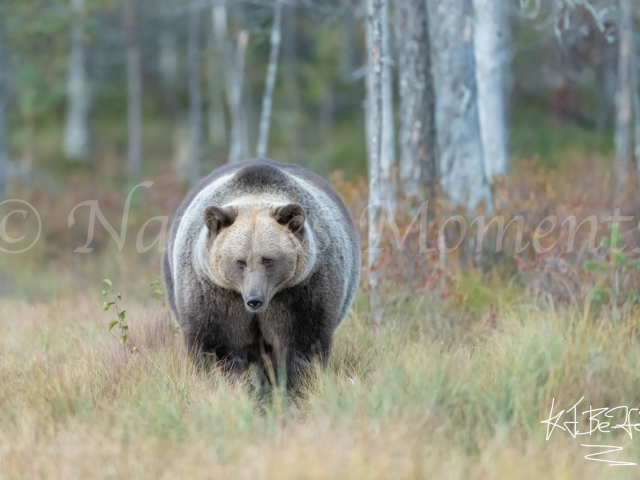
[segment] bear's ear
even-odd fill
[[[300,233],[305,221],[305,213],[303,208],[297,204],[289,204],[277,208],[274,214],[274,218],[279,224],[287,226],[293,233]]]
[[[205,211],[204,219],[207,227],[211,233],[217,233],[220,229],[228,227],[233,224],[237,216],[237,213],[235,209],[231,207],[223,208],[215,206],[210,206]]]

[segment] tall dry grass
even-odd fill
[[[595,314],[572,308],[560,310],[534,308],[523,299],[506,305],[491,321],[444,311],[423,298],[397,297],[385,324],[375,338],[360,307],[361,299],[336,335],[333,355],[327,371],[317,371],[297,405],[274,401],[259,406],[244,384],[231,381],[217,371],[199,371],[185,357],[181,338],[158,303],[149,305],[124,301],[130,328],[129,344],[140,351],[123,354],[121,345],[106,332],[107,315],[101,311],[99,299],[74,296],[35,306],[6,298],[0,304],[0,479],[145,478],[444,478],[448,479],[637,478],[639,466],[616,466],[582,458],[592,452],[579,444],[623,445],[624,450],[605,458],[632,462],[640,460],[640,447],[622,431],[575,439],[557,429],[547,443],[544,424],[554,397],[557,411],[568,408],[585,395],[584,406],[612,407],[640,405],[640,349],[638,344],[639,314],[630,308],[613,318],[604,309]]]
[[[161,303],[130,299],[151,297],[149,285],[158,273],[158,251],[135,254],[130,240],[152,215],[170,213],[185,193],[178,188],[151,189],[141,194],[130,218],[129,242],[120,253],[103,227],[97,228],[92,255],[73,254],[74,248],[85,244],[89,218],[85,211],[72,230],[67,227],[68,211],[80,201],[96,197],[110,224],[119,225],[126,191],[110,192],[92,183],[63,191],[55,200],[46,190],[35,190],[29,198],[44,218],[42,241],[28,254],[0,258],[0,479],[77,478],[444,478],[449,479],[638,478],[639,466],[615,466],[583,458],[594,451],[580,444],[619,445],[625,449],[603,458],[640,463],[640,449],[623,429],[575,438],[557,428],[547,442],[545,424],[554,398],[556,412],[567,409],[584,396],[579,412],[594,407],[640,406],[640,296],[640,263],[629,250],[640,243],[636,222],[619,228],[629,248],[620,259],[604,248],[593,254],[567,252],[567,237],[560,229],[547,239],[558,242],[547,254],[513,253],[513,231],[505,236],[505,252],[487,257],[491,264],[465,265],[457,257],[442,263],[436,254],[418,254],[418,232],[409,234],[405,251],[389,248],[383,260],[387,318],[375,337],[370,327],[365,294],[358,297],[350,315],[336,334],[333,354],[327,370],[315,372],[301,399],[292,404],[279,397],[259,404],[243,382],[233,382],[218,372],[198,369],[186,358],[180,333],[173,327]],[[571,162],[551,175],[527,164],[514,171],[507,183],[495,185],[496,212],[509,219],[522,214],[526,220],[525,238],[531,240],[535,226],[547,215],[597,216],[597,242],[613,236],[606,220],[617,203],[603,164],[581,159],[581,171]],[[111,277],[123,291],[129,331],[128,352],[106,331],[112,312],[103,313],[100,278]],[[333,180],[357,220],[366,203],[366,184]],[[634,214],[640,201],[637,195],[624,203],[623,214]],[[407,215],[396,220],[403,233],[412,219]],[[583,228],[576,239],[584,247],[589,229]],[[637,413],[630,420],[640,424]]]

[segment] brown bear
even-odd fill
[[[325,180],[305,168],[268,159],[256,159],[225,165],[201,180],[188,194],[176,212],[163,254],[163,276],[169,304],[176,320],[183,331],[188,351],[192,354],[206,355],[222,362],[236,372],[241,372],[251,365],[258,365],[262,371],[286,372],[287,386],[292,387],[311,360],[317,358],[325,362],[330,352],[333,333],[348,312],[359,282],[360,258],[359,237],[349,214],[339,196]]]

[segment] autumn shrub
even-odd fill
[[[633,188],[617,192],[607,164],[602,158],[583,156],[566,157],[561,167],[551,171],[541,168],[538,159],[521,160],[508,176],[495,179],[493,184],[494,206],[479,206],[486,230],[478,243],[478,229],[483,225],[477,213],[451,207],[435,186],[436,196],[424,196],[424,202],[400,196],[394,214],[386,214],[379,246],[383,249],[380,261],[374,267],[383,271],[383,290],[389,304],[404,290],[441,302],[478,311],[484,308],[494,308],[522,297],[544,304],[615,305],[638,301],[636,293],[640,280],[636,250],[640,245],[640,234],[634,212],[640,211],[640,199]],[[158,276],[161,246],[172,215],[189,188],[177,181],[169,168],[159,171],[150,187],[139,186],[131,195],[126,228],[121,230],[127,198],[135,185],[119,189],[105,188],[99,176],[75,175],[66,186],[36,188],[13,193],[35,205],[43,219],[41,239],[32,249],[21,255],[0,256],[0,282],[5,294],[26,294],[38,298],[47,298],[65,289],[75,289],[104,277],[117,278],[120,285],[133,293],[148,296],[147,285]],[[359,230],[363,247],[363,266],[367,266],[367,184],[364,178],[346,179],[339,170],[330,175],[330,180],[342,196]],[[73,208],[90,200],[95,201],[100,213],[117,234],[127,232],[121,248],[88,205]],[[87,254],[75,251],[86,245],[92,220],[95,226]],[[362,268],[362,288],[366,291],[368,268]],[[7,223],[20,222],[18,216],[10,216]],[[612,220],[617,208],[622,221]],[[69,226],[69,217],[72,210],[74,223]],[[146,252],[138,250],[138,239]],[[154,217],[165,217],[165,223]]]
[[[382,269],[387,286],[419,293],[430,291],[442,300],[458,299],[460,305],[469,306],[469,298],[477,299],[471,304],[498,307],[496,296],[478,295],[480,285],[487,285],[491,289],[506,289],[543,304],[610,305],[620,306],[629,301],[638,303],[637,289],[640,283],[639,257],[640,231],[634,213],[639,210],[640,199],[633,188],[617,192],[605,161],[597,157],[567,158],[561,168],[551,171],[540,168],[536,160],[522,160],[519,167],[505,177],[496,178],[493,185],[494,204],[492,210],[481,204],[475,213],[447,205],[442,196],[430,198],[425,194],[422,212],[416,199],[399,198],[397,210],[392,214],[387,210],[380,240],[381,260],[372,267]],[[363,181],[345,181],[337,171],[331,178],[360,226],[362,244],[367,246],[366,186]],[[365,267],[363,289],[367,286]],[[420,214],[428,218],[422,225]],[[363,261],[366,266],[366,252]]]

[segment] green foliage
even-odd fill
[[[152,297],[156,300],[161,301],[163,297],[164,293],[162,289],[162,280],[161,276],[157,276],[155,281],[149,285],[153,288]]]
[[[512,158],[518,159],[535,157],[540,165],[548,169],[556,169],[564,163],[568,152],[577,155],[592,155],[595,153],[608,154],[612,152],[611,135],[595,135],[593,131],[573,124],[569,122],[562,122],[555,118],[547,111],[524,105],[517,105],[514,111],[511,127],[510,148]]]
[[[626,302],[638,305],[638,295],[633,287],[633,283],[626,281],[640,268],[640,261],[629,258],[624,252],[621,241],[620,224],[616,222],[607,224],[608,234],[601,238],[600,249],[606,246],[606,255],[598,259],[587,259],[582,262],[582,270],[593,277],[594,281],[589,293],[589,298],[594,306],[599,307],[612,304],[619,307]],[[631,289],[626,285],[631,284]]]
[[[115,307],[117,315],[116,319],[111,321],[108,325],[108,332],[111,333],[112,329],[117,325],[120,331],[119,340],[123,345],[123,349],[128,339],[128,334],[126,333],[129,329],[125,322],[126,314],[126,310],[120,311],[118,301],[122,299],[121,293],[115,294],[112,288],[112,282],[108,279],[103,279],[103,282],[107,284],[108,288],[102,290],[101,295],[104,296],[111,294],[113,301],[103,303],[103,311],[108,311],[112,305]]]

